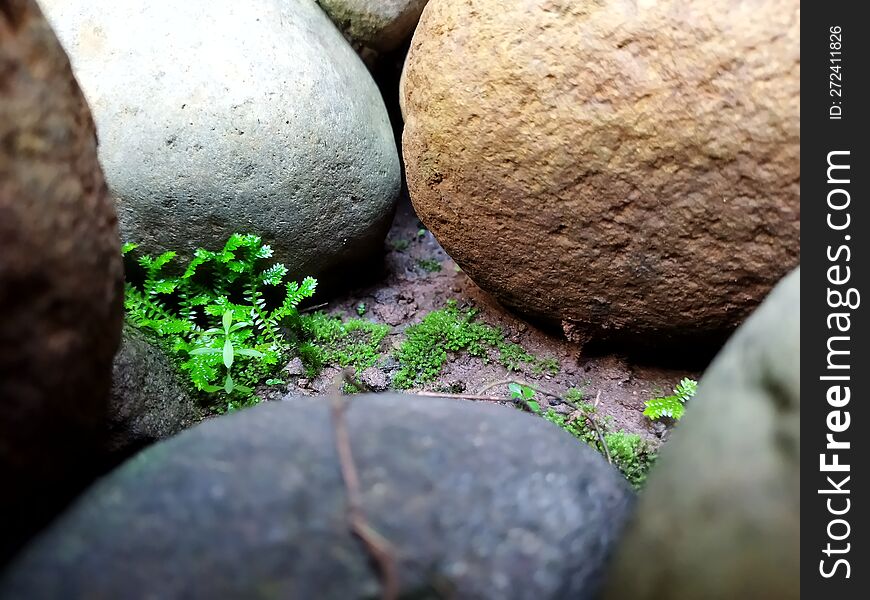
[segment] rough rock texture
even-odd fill
[[[108,431],[107,450],[112,457],[125,458],[147,445],[175,434],[199,422],[204,417],[195,397],[185,385],[183,375],[176,368],[174,363],[162,350],[151,343],[143,333],[126,325],[123,330],[121,346],[114,359]]]
[[[609,578],[609,600],[784,599],[800,598],[800,275],[798,269],[784,279],[727,344],[702,379],[697,394],[656,463]]]
[[[347,532],[346,491],[342,483],[327,398],[274,402],[207,422],[144,451],[89,492],[14,564],[0,584],[0,598],[86,597],[91,598],[310,598],[347,600],[380,597],[378,579],[360,542]],[[590,448],[543,420],[507,407],[391,394],[353,397],[345,418],[368,523],[392,543],[403,598],[593,598],[598,590],[603,564],[632,504],[632,493],[620,475]]]
[[[323,8],[339,28],[353,41],[379,51],[389,51],[394,49],[410,37],[428,0],[317,0],[318,4]]]
[[[117,201],[123,240],[142,242],[142,251],[176,250],[189,251],[198,246],[220,249],[231,232],[261,234],[296,276],[321,273],[380,249],[400,186],[400,166],[393,135],[379,91],[359,59],[313,0],[252,0],[245,2],[215,2],[204,0],[138,2],[43,0],[43,6],[71,57],[75,72],[93,109],[101,141],[100,160]]]
[[[476,282],[510,307],[576,331],[579,337],[606,337],[660,343],[730,331],[799,260],[800,87],[799,8],[798,0],[761,0],[749,3],[609,0],[576,2],[572,0],[440,0],[426,7],[414,36],[403,76],[405,123],[403,146],[409,190],[416,210],[447,251]]]
[[[97,159],[94,125],[64,53],[34,2],[27,0],[0,0],[0,489],[0,561],[24,537],[67,500],[92,464],[95,433],[104,424],[112,358],[120,338],[122,274],[116,218]]]

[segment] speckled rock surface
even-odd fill
[[[339,28],[355,42],[380,51],[388,51],[394,49],[410,37],[428,0],[317,0],[318,4],[323,8]]]
[[[604,0],[595,3],[566,0],[439,0],[428,5],[414,35],[402,83],[405,124],[403,143],[408,185],[416,211],[446,250],[477,283],[506,304],[532,316],[567,326],[579,339],[595,337],[661,344],[729,332],[799,260],[800,83],[799,8],[798,0],[764,0],[750,3]]]
[[[257,233],[273,246],[277,260],[287,263],[292,276],[319,275],[380,250],[400,186],[400,165],[391,128],[379,91],[362,63],[314,0],[256,0],[232,2],[158,0],[142,3],[95,0],[84,3],[42,0],[45,11],[70,55],[77,76],[94,112],[101,143],[99,157],[117,202],[123,240],[141,242],[142,251],[181,250],[183,254],[198,246],[219,249],[232,232]]]
[[[651,472],[647,484],[608,581],[610,585],[608,600],[781,599],[799,599],[800,595],[800,271],[796,270],[785,278],[727,344],[701,380],[697,394]]]
[[[184,374],[180,373],[171,359],[141,332],[130,326],[124,326],[121,345],[114,359],[112,385],[109,407],[109,428],[106,449],[112,458],[126,458],[147,445],[175,434],[194,425],[203,418],[203,413],[198,404],[196,398],[185,384]]]
[[[0,271],[0,488],[0,561],[23,538],[66,501],[93,466],[96,432],[104,425],[112,358],[119,341],[122,313],[122,270],[116,219],[97,160],[94,126],[87,106],[70,71],[68,60],[34,2],[27,0],[4,0],[0,6]]]
[[[290,598],[349,599],[379,597],[379,582],[358,540],[348,533],[345,511],[346,493],[340,475],[327,399],[286,399],[207,422],[143,452],[94,488],[15,564],[0,585],[0,597],[225,598]],[[544,420],[508,407],[447,400],[389,394],[354,397],[345,416],[367,519],[393,546],[402,597],[592,599],[598,590],[603,564],[630,508],[633,494],[621,476],[594,451]]]

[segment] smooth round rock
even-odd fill
[[[97,436],[105,423],[113,354],[119,342],[122,314],[122,268],[116,218],[97,159],[94,123],[61,47],[33,0],[4,0],[0,12],[0,158],[0,446],[0,560],[70,498],[91,475],[97,453]]]
[[[180,371],[174,361],[144,333],[126,324],[123,329],[121,345],[113,361],[112,387],[110,397],[106,450],[111,460],[118,461],[155,442],[178,433],[200,422],[204,415],[187,376]]]
[[[405,118],[403,149],[409,190],[417,213],[447,251],[478,284],[506,304],[532,317],[562,325],[580,339],[601,338],[657,345],[726,335],[751,312],[779,279],[799,262],[800,94],[799,1],[771,0],[740,4],[704,0],[687,5],[677,0],[579,2],[572,0],[440,0],[426,7],[408,53],[402,87]]]
[[[349,532],[346,509],[348,494],[342,480],[328,398],[307,398],[263,405],[209,421],[144,451],[96,486],[13,564],[0,584],[0,598],[86,597],[91,598],[309,598],[347,600],[380,597],[379,578],[362,543]],[[621,475],[593,450],[543,419],[506,407],[442,399],[386,394],[353,397],[344,417],[367,524],[390,544],[401,598],[559,599],[596,597],[604,564],[632,505],[633,493]]]
[[[380,93],[361,61],[313,0],[256,0],[232,2],[154,0],[143,2],[43,0],[42,4],[71,57],[75,72],[93,109],[100,138],[100,159],[118,206],[123,240],[141,242],[143,251],[156,252],[171,249],[187,254],[196,247],[219,249],[233,232],[260,234],[295,277],[320,274],[380,250],[400,187],[400,165],[392,130]]]
[[[335,23],[352,41],[382,52],[393,50],[410,37],[428,0],[317,0],[318,4],[323,8]]]
[[[785,278],[731,339],[702,378],[697,394],[660,455],[647,483],[608,580],[608,600],[656,600],[799,599],[800,588],[800,271],[796,270]]]

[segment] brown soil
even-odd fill
[[[332,298],[323,309],[328,314],[349,318],[358,317],[357,308],[362,303],[366,308],[363,318],[390,325],[393,329],[382,344],[384,355],[377,366],[363,374],[362,380],[387,385],[399,366],[390,354],[403,340],[405,327],[420,321],[429,312],[442,308],[449,299],[455,299],[460,306],[473,306],[480,309],[478,320],[503,329],[508,339],[540,358],[552,357],[558,360],[561,370],[555,375],[535,375],[530,372],[509,373],[501,364],[462,354],[452,355],[437,380],[411,392],[430,391],[475,394],[492,383],[509,379],[518,379],[561,395],[570,387],[581,388],[585,401],[598,401],[598,414],[613,418],[613,425],[656,442],[667,431],[663,425],[652,423],[642,415],[645,400],[669,392],[682,377],[699,378],[698,370],[648,366],[616,354],[592,356],[558,333],[542,330],[509,312],[471,281],[447,255],[429,231],[425,230],[406,197],[399,204],[394,222],[386,240],[381,275],[377,282],[361,285],[351,291]],[[316,379],[310,380],[303,375],[290,376],[288,387],[270,391],[269,398],[277,398],[286,392],[298,395],[313,395],[329,391],[339,373],[338,368],[326,368]],[[509,398],[506,383],[486,391],[486,395]],[[441,271],[430,272],[433,263],[426,261],[437,261]],[[556,400],[548,400],[557,410],[564,410]],[[538,398],[546,408],[548,399]]]

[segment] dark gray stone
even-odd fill
[[[124,326],[121,346],[114,359],[111,395],[109,405],[109,427],[106,448],[111,457],[125,458],[144,447],[188,428],[204,418],[196,397],[185,383],[184,374],[180,373],[172,360],[143,333],[129,326]]]
[[[345,510],[346,492],[342,483],[327,399],[294,398],[211,420],[143,452],[92,489],[14,564],[0,585],[0,598],[266,598],[333,599],[376,598],[380,592],[379,580],[359,541],[348,533]],[[632,504],[633,494],[621,476],[590,448],[542,419],[504,406],[389,394],[354,396],[345,417],[364,496],[363,507],[370,524],[394,546],[403,598],[583,599],[595,597],[609,550]]]

